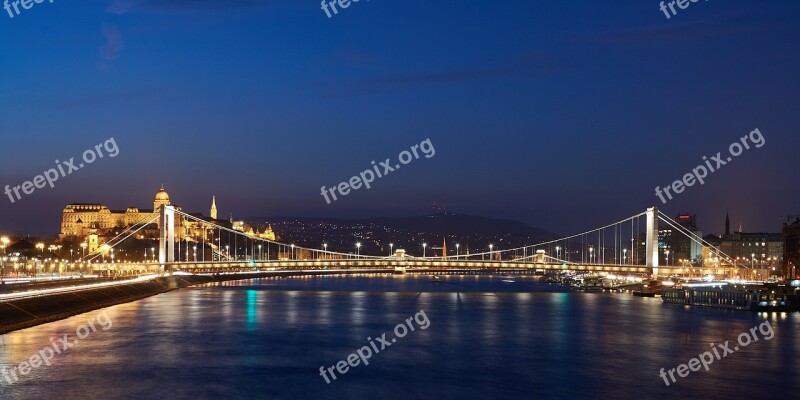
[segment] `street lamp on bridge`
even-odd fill
[[[360,250],[361,244],[362,243],[358,242],[356,244],[357,251],[357,255],[360,255]]]
[[[635,238],[632,238],[631,241],[631,248],[632,258],[636,258],[636,251],[635,242]]]
[[[456,243],[456,248],[457,252],[456,253],[456,257],[460,256],[459,255],[459,250],[460,244]]]
[[[393,243],[391,243],[389,244],[390,248],[390,255],[389,253],[390,257],[393,253]]]
[[[423,242],[422,247],[423,245],[423,258],[425,258],[427,243]]]

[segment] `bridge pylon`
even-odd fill
[[[653,278],[657,278],[658,276],[659,263],[658,246],[658,225],[659,211],[657,207],[652,207],[647,209],[646,214],[647,221],[646,234],[646,266],[651,269]]]
[[[173,263],[175,255],[174,253],[175,233],[175,210],[174,206],[166,205],[162,205],[160,212],[160,221],[159,226],[160,230],[159,251],[159,262],[161,265],[162,272],[164,271],[167,263]]]

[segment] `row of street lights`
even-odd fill
[[[360,249],[362,246],[362,242],[355,242],[356,251],[356,255],[360,257]],[[428,244],[424,241],[421,245],[423,249],[423,258],[426,258],[427,254],[427,248]],[[460,256],[460,243],[455,243],[456,251],[456,257]],[[389,255],[390,256],[394,254],[394,243],[389,243],[390,250]],[[323,243],[323,251],[327,252],[328,243]],[[489,244],[489,252],[492,253],[494,246],[493,244]]]

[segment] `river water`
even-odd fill
[[[0,377],[0,399],[437,399],[600,399],[701,398],[710,399],[799,398],[800,390],[797,362],[800,358],[800,313],[752,313],[697,309],[663,304],[659,298],[639,298],[623,293],[578,293],[536,283],[533,278],[518,278],[512,283],[490,276],[451,276],[434,283],[428,276],[261,278],[188,288],[0,336],[0,370],[17,368],[15,381],[8,372]],[[760,339],[708,365],[709,370],[690,371],[667,386],[658,371],[673,369],[726,340],[732,350],[740,334],[760,325],[752,334]],[[84,339],[23,376],[19,372],[20,365],[59,338],[77,339],[77,328]],[[351,367],[342,375],[334,366],[366,345],[373,355]],[[319,374],[321,367],[332,367],[337,379],[329,383]],[[395,334],[397,324],[416,328],[400,338]],[[391,346],[384,348],[376,339],[384,333]],[[96,331],[86,328],[93,317]]]

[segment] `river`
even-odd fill
[[[578,293],[536,283],[533,277],[517,277],[514,283],[488,276],[448,276],[435,283],[427,276],[388,276],[312,277],[258,279],[191,287],[0,336],[0,392],[0,399],[412,399],[629,399],[672,398],[678,399],[794,398],[800,390],[796,361],[800,359],[800,313],[748,313],[664,305],[659,298],[638,298],[625,293]],[[760,339],[722,357],[721,347],[710,365],[681,377],[675,372],[675,383],[659,375],[660,369],[670,370],[729,340],[731,350],[742,332]],[[74,346],[21,376],[20,363],[59,345],[56,338],[78,339],[77,333],[85,335]],[[336,370],[336,364],[354,353],[351,363],[344,374]],[[385,333],[388,346],[375,340]],[[93,317],[95,330],[87,328]],[[17,379],[8,373],[14,367]]]

